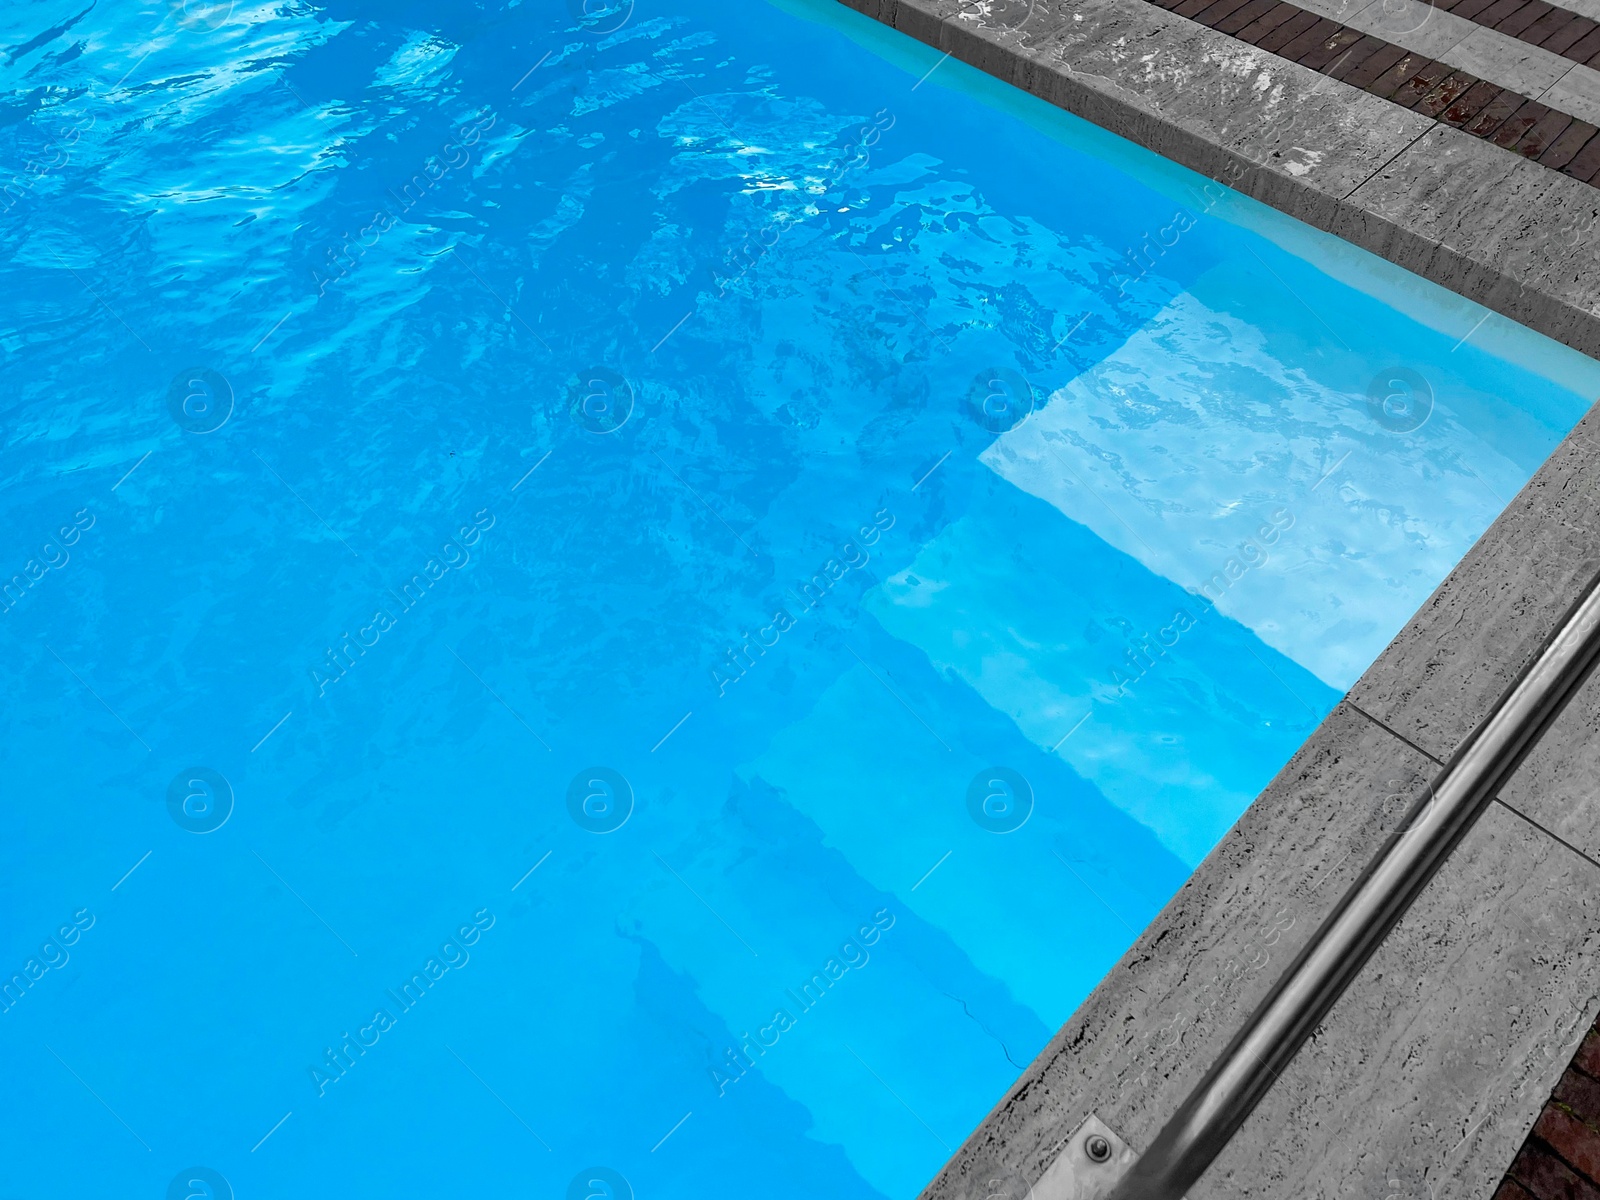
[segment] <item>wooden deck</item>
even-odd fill
[[[1152,4],[1510,151],[1600,188],[1600,128],[1466,71],[1280,0],[1152,0]],[[1590,66],[1600,65],[1600,23],[1537,0],[1452,0],[1446,0],[1436,7]]]

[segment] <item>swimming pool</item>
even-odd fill
[[[2,1152],[20,1194],[212,1195],[913,1196],[1600,392],[1596,364],[820,0],[748,4],[200,4],[102,8],[7,11],[4,238],[4,838],[1,1044],[14,1067]]]

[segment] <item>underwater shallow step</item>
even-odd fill
[[[644,1196],[913,1196],[1600,391],[1596,364],[837,8],[809,0],[779,5],[676,4],[573,22],[563,5],[483,12],[369,5],[5,13],[10,158],[34,163],[0,220],[5,295],[5,607],[3,950],[15,979],[0,1024],[18,1099],[0,1145],[23,1191],[158,1193],[200,1163],[244,1197],[303,1183],[354,1196],[496,1188]]]

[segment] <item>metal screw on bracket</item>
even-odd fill
[[[1020,1194],[1031,1200],[1105,1200],[1117,1186],[1127,1171],[1137,1163],[1139,1156],[1117,1133],[1091,1112],[1068,1134],[1062,1151],[1028,1192]],[[1166,1200],[1182,1200],[1179,1196]]]

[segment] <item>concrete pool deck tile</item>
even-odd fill
[[[1495,192],[1475,212],[1461,214],[1459,237],[1473,237],[1530,289],[1537,289],[1558,302],[1567,294],[1553,285],[1564,263],[1585,264],[1600,271],[1600,258],[1594,245],[1572,247],[1563,239],[1546,236],[1546,218],[1553,216],[1577,216],[1600,209],[1600,194],[1580,182],[1526,160],[1514,160],[1512,170],[1501,180]],[[1570,227],[1574,221],[1560,221],[1562,228]],[[1440,131],[1463,138],[1453,130]],[[1489,153],[1491,148],[1484,146],[1480,152]]]
[[[1600,0],[1564,0],[1562,6],[1570,11],[1589,18],[1600,23]]]
[[[1426,757],[1345,704],[1327,718],[1051,1042],[923,1194],[931,1200],[981,1200],[992,1193],[987,1181],[1009,1172],[1035,1182],[1057,1155],[1068,1134],[1092,1110],[1137,1148],[1147,1145],[1162,1121],[1226,1044],[1240,1021],[1270,988],[1276,970],[1291,959],[1423,789],[1434,767]]]
[[[1162,154],[1189,165],[1210,159],[1210,174],[1238,175],[1237,187],[1275,206],[1295,205],[1330,219],[1340,200],[1407,143],[1424,133],[1432,123],[1368,96],[1343,89],[1336,81],[1152,8],[1141,0],[1113,0],[1083,7],[1088,20],[1059,32],[1052,48],[1074,82],[1109,80],[1124,104],[1139,111],[1146,129],[1142,140]],[[1091,11],[1120,10],[1141,29],[1137,39],[1127,35],[1130,24],[1118,23],[1119,37],[1085,37],[1094,23]],[[1138,22],[1140,7],[1151,15]]]
[[[970,0],[895,0],[897,27],[910,34],[926,20],[928,36],[919,38],[968,64],[1045,98],[1059,69],[1054,46],[1063,36],[1078,44],[1148,36],[1153,7],[1146,3],[1085,13],[1064,5],[1034,7],[1025,20],[1015,25],[989,23],[973,12]]]
[[[1096,5],[1093,9],[1065,14],[1066,18],[1029,32],[1029,58],[1016,65],[1010,78],[1017,86],[1099,124],[1101,117],[1143,127],[1153,134],[1159,126],[1159,111],[1136,90],[1097,73],[1097,69],[1111,69],[1128,55],[1128,48],[1140,45],[1158,29],[1156,18],[1175,19],[1141,2],[1119,5]]]
[[[1587,241],[1575,248],[1557,244],[1549,247],[1550,262],[1538,285],[1543,294],[1557,301],[1566,300],[1573,308],[1580,304],[1593,306],[1592,286],[1597,260],[1600,256],[1593,241]],[[1592,230],[1600,229],[1600,195],[1589,195],[1597,190],[1590,186],[1585,192],[1575,193],[1567,191],[1546,201],[1552,208],[1566,208],[1574,215],[1574,224],[1584,223]],[[1593,319],[1595,309],[1591,308],[1589,319]]]
[[[1600,124],[1600,72],[1588,67],[1574,67],[1559,79],[1539,98],[1543,103],[1595,124]]]
[[[1341,210],[1331,231],[1513,318],[1539,313],[1545,334],[1573,344],[1600,324],[1600,244],[1590,235],[1600,211],[1600,194],[1586,184],[1440,125],[1386,165],[1350,197],[1354,203]]]
[[[1356,21],[1360,16],[1382,6],[1382,0],[1312,0],[1312,3],[1302,4],[1300,6],[1345,24],[1361,27]]]
[[[1487,811],[1209,1171],[1187,1200],[1267,1196],[1490,1196],[1590,1025],[1600,992],[1600,869],[1497,803]]]
[[[1431,58],[1532,98],[1541,99],[1546,91],[1575,70],[1600,75],[1560,54],[1577,43],[1593,26],[1563,10],[1544,5],[1539,11],[1526,10],[1527,28],[1514,31],[1510,24],[1492,30],[1453,12],[1417,0],[1300,0],[1299,9],[1336,22],[1357,33],[1393,43],[1425,58]],[[1151,0],[1158,5],[1238,37],[1243,27],[1206,19],[1207,13],[1195,11],[1205,0],[1186,0],[1175,6],[1168,0]],[[1318,70],[1326,64],[1308,59],[1280,44],[1264,43],[1263,47]],[[1580,119],[1600,114],[1580,91],[1570,97],[1581,111],[1571,112]],[[1552,38],[1548,47],[1537,43]],[[1231,5],[1235,0],[1216,0]],[[1550,27],[1544,32],[1539,21]]]
[[[999,47],[1009,31],[964,22],[961,37],[948,25],[925,40],[1081,116],[1139,140],[1167,156],[1210,174],[1229,171],[1235,155],[1277,176],[1288,188],[1320,202],[1346,194],[1389,156],[1427,129],[1431,123],[1352,90],[1342,92],[1335,81],[1161,10],[1143,0],[1095,0],[1091,3],[1053,7],[1063,17],[1048,34],[1038,10],[1022,29],[1034,70],[1018,73],[1015,64],[984,66]],[[894,0],[891,23],[914,36],[930,32],[936,0]],[[891,12],[887,0],[849,0]]]
[[[1463,218],[1494,204],[1500,187],[1519,166],[1517,159],[1447,127],[1434,125],[1408,151],[1392,158],[1350,195],[1354,203],[1341,208],[1330,230],[1420,274],[1442,274],[1453,262],[1462,264],[1452,281],[1458,291],[1517,286],[1499,268],[1464,257],[1457,249]]]
[[[1589,412],[1348,694],[1348,701],[1439,761],[1445,761],[1487,717],[1600,570],[1600,409]]]
[[[1414,0],[1410,1],[1396,11],[1379,2],[1356,17],[1361,28],[1431,57],[1448,58],[1454,65],[1458,65],[1452,55],[1456,47],[1479,31],[1479,27],[1468,21]],[[1512,86],[1506,80],[1494,79],[1504,86]]]
[[[1500,795],[1503,803],[1591,858],[1600,863],[1600,795],[1593,786],[1600,775],[1600,676],[1592,677]]]
[[[1479,28],[1449,49],[1448,56],[1453,65],[1460,67],[1531,97],[1539,96],[1570,71],[1573,63],[1549,51],[1514,40],[1495,30]]]

